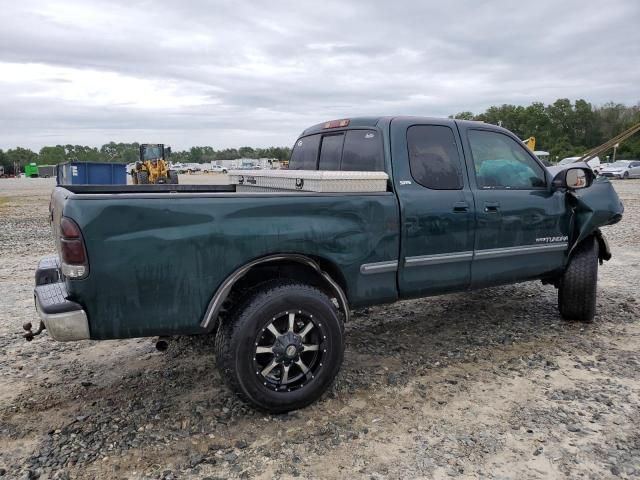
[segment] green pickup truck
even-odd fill
[[[186,185],[70,186],[54,188],[50,208],[51,223],[59,256],[42,259],[36,272],[35,308],[51,337],[59,341],[204,334],[215,334],[216,359],[223,379],[239,396],[261,409],[279,413],[309,405],[329,387],[341,367],[344,349],[344,327],[352,309],[399,300],[539,279],[558,288],[559,313],[565,319],[590,321],[594,318],[598,263],[612,255],[598,227],[619,222],[624,208],[608,180],[594,177],[587,165],[569,165],[557,170],[548,169],[510,131],[484,123],[417,117],[376,117],[325,122],[305,130],[295,143],[290,164],[292,170],[384,171],[389,178],[386,190],[368,193],[236,192],[236,185]]]

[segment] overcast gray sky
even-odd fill
[[[45,1],[23,0],[3,3],[3,24],[0,30],[0,148],[73,143],[98,146],[109,141],[163,142],[180,149],[195,145],[210,145],[214,147],[290,145],[305,126],[331,119],[373,114],[409,114],[443,116],[465,110],[480,112],[492,104],[550,102],[560,97],[583,98],[598,105],[610,101],[634,104],[640,101],[640,2],[636,0],[580,1],[540,0],[533,2],[458,0],[443,2],[411,1],[323,2],[161,1]]]

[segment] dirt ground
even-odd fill
[[[600,268],[597,319],[592,325],[562,322],[556,307],[556,289],[537,282],[405,302],[358,311],[347,328],[345,363],[334,388],[320,402],[292,414],[272,416],[258,413],[234,398],[221,384],[214,363],[212,340],[208,338],[175,339],[166,353],[157,352],[151,339],[99,342],[55,343],[45,333],[29,344],[21,338],[21,324],[36,320],[32,294],[34,269],[39,258],[54,251],[46,216],[52,181],[43,179],[0,180],[0,476],[7,478],[151,479],[280,478],[518,478],[634,478],[640,476],[640,297],[640,180],[614,182],[627,210],[622,223],[605,229],[615,257]]]

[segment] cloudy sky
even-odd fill
[[[640,101],[640,3],[636,0],[574,1],[540,0],[533,2],[454,0],[446,2],[406,1],[243,2],[122,0],[43,1],[3,1],[3,24],[0,30],[0,148],[74,143],[98,146],[109,141],[163,142],[180,149],[195,145],[210,145],[214,147],[290,145],[305,126],[330,119],[372,114],[408,114],[444,116],[464,110],[483,111],[487,106],[504,103],[527,104],[533,101],[550,102],[560,97],[583,98],[596,104],[612,101],[634,104]]]

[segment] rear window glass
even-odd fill
[[[410,163],[410,170],[415,181],[427,188],[442,190],[453,190],[462,188],[461,164],[453,132],[449,127],[432,125],[428,126],[411,126],[407,132],[407,139]]]
[[[345,171],[384,171],[384,163],[382,153],[382,148],[378,132],[371,130],[350,130],[346,132],[344,144],[342,161],[340,170]]]
[[[339,170],[343,144],[345,135],[343,134],[339,134],[335,135],[330,135],[322,137],[322,143],[320,153],[319,170]]]
[[[290,169],[303,170],[316,170],[320,140],[320,134],[300,138],[296,143],[293,150],[289,166]]]

